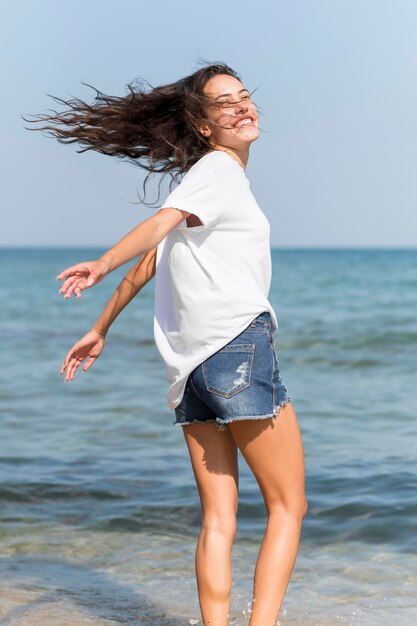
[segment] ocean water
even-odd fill
[[[1,337],[0,403],[1,417],[0,470],[0,623],[5,626],[94,626],[126,625],[181,626],[201,623],[194,572],[194,553],[200,525],[199,499],[181,429],[173,427],[174,413],[167,408],[164,368],[153,341],[153,285],[152,280],[113,324],[103,354],[86,374],[79,372],[70,384],[57,374],[67,350],[93,323],[126,269],[122,268],[78,299],[63,300],[55,276],[70,263],[97,258],[102,249],[5,249],[0,251]],[[298,556],[279,622],[283,626],[416,625],[417,611],[417,250],[323,250],[273,249],[273,280],[270,296],[280,324],[275,339],[281,374],[290,392],[303,437],[309,510],[304,520]],[[233,548],[233,585],[230,626],[247,625],[255,561],[266,522],[262,498],[253,476],[239,453],[240,493],[237,536]]]

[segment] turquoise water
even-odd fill
[[[1,336],[0,405],[1,414],[0,505],[0,617],[2,625],[126,625],[182,626],[200,620],[194,570],[194,551],[200,524],[199,499],[181,429],[173,427],[174,414],[166,405],[167,384],[163,365],[153,341],[153,282],[149,283],[113,324],[103,354],[87,373],[78,372],[73,382],[67,384],[57,372],[69,347],[89,329],[127,268],[121,268],[79,299],[63,300],[55,276],[71,263],[96,258],[102,250],[8,250],[0,251]],[[417,467],[417,250],[293,250],[273,250],[273,282],[269,296],[280,322],[275,339],[281,375],[291,395],[303,437],[306,460],[306,485],[310,511],[304,521],[297,562],[289,585],[280,622],[281,626],[415,624],[417,613]],[[257,483],[240,455],[240,500],[237,535],[233,549],[233,589],[231,626],[247,625],[253,570],[266,519]]]

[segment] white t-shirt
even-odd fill
[[[161,208],[177,208],[197,215],[203,225],[188,227],[185,219],[160,242],[157,249],[155,283],[154,322],[154,336],[156,345],[166,365],[166,376],[170,384],[167,399],[169,408],[174,409],[182,399],[188,375],[199,365],[241,333],[259,313],[267,311],[271,314],[273,335],[278,328],[278,321],[268,298],[271,280],[270,225],[250,190],[250,183],[239,163],[225,151],[215,150],[204,155],[186,173],[179,184],[168,196]]]

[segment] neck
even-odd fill
[[[227,152],[230,156],[236,160],[241,167],[245,170],[246,168],[249,156],[249,147],[244,148],[240,149],[230,148],[217,144],[212,148],[215,150],[223,151]]]

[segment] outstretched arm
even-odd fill
[[[154,276],[156,268],[156,247],[144,254],[136,264],[129,270],[116,289],[97,320],[93,325],[90,331],[74,344],[67,354],[61,367],[60,374],[65,374],[65,381],[73,380],[76,370],[88,356],[88,359],[82,368],[83,372],[87,371],[99,356],[104,348],[106,335],[111,325],[119,314],[150,280]]]
[[[184,218],[188,217],[191,213],[175,208],[162,208],[156,214],[139,224],[116,244],[102,255],[98,260],[79,263],[66,269],[57,276],[58,280],[66,279],[58,292],[69,298],[71,293],[79,297],[80,291],[88,288],[98,283],[109,273],[136,257],[149,251],[158,245]]]
[[[150,280],[154,276],[156,267],[156,247],[142,255],[140,259],[127,273],[119,284],[97,320],[93,325],[93,329],[102,334],[106,335],[111,325],[119,314]]]

